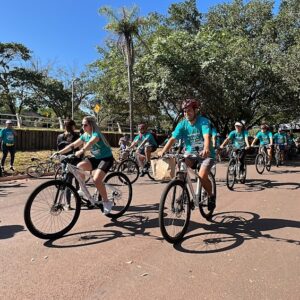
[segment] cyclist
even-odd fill
[[[130,149],[131,149],[136,146],[138,147],[138,152],[140,160],[142,161],[146,160],[146,162],[140,176],[143,177],[148,170],[150,166],[151,153],[157,150],[157,144],[153,136],[150,132],[147,132],[147,126],[144,124],[139,124],[138,127],[139,133],[134,139],[129,148]]]
[[[241,157],[240,155],[241,163],[241,171],[243,174],[244,170],[245,162],[246,150],[250,147],[248,137],[248,131],[244,129],[243,123],[241,122],[235,122],[235,130],[231,131],[220,147],[220,149],[223,149],[226,144],[230,141],[233,143],[233,150],[231,151],[241,150]]]
[[[14,171],[14,167],[13,167],[15,156],[15,148],[16,132],[13,128],[13,125],[11,120],[7,120],[6,123],[6,128],[2,129],[0,132],[0,137],[2,141],[1,146],[3,154],[1,161],[1,167],[3,172],[4,170],[4,166],[6,158],[7,158],[8,152],[10,153],[10,170]]]
[[[201,167],[198,173],[202,184],[208,195],[208,209],[212,211],[215,207],[215,198],[212,192],[212,186],[208,176],[210,170],[214,163],[214,159],[215,153],[211,143],[210,133],[211,135],[211,123],[207,118],[203,117],[198,114],[199,104],[197,100],[193,99],[187,99],[182,102],[181,107],[184,113],[184,119],[176,127],[172,134],[172,136],[162,150],[158,154],[158,156],[163,156],[172,146],[175,142],[181,139],[184,141],[186,158],[185,159],[187,165],[192,168],[196,168],[198,162],[202,161]],[[201,156],[202,157],[198,158],[189,157],[189,155],[197,154],[199,151]]]
[[[220,151],[219,150],[221,142],[221,137],[219,133],[217,133],[217,131],[215,127],[212,127],[211,131],[211,135],[212,145],[215,150],[217,159],[219,160],[217,161],[221,161]]]
[[[262,124],[261,127],[261,131],[259,131],[256,135],[256,136],[251,145],[252,146],[254,146],[257,141],[259,140],[260,144],[260,146],[265,146],[267,149],[267,153],[269,157],[269,166],[271,163],[272,155],[273,137],[272,133],[269,131],[268,130],[269,128],[267,124]]]
[[[84,154],[87,150],[90,150],[93,157],[87,158],[79,163],[78,163],[77,167],[86,171],[96,170],[94,174],[93,178],[95,185],[99,192],[102,198],[103,206],[104,210],[104,214],[108,214],[111,210],[114,203],[108,199],[106,189],[103,180],[106,174],[113,165],[113,161],[114,161],[111,148],[104,136],[100,131],[95,119],[93,116],[85,116],[82,121],[82,125],[84,132],[77,140],[58,152],[60,154],[68,153],[70,151],[83,145],[83,147],[74,154],[78,157]]]
[[[275,135],[274,133],[274,142],[277,148],[278,147],[280,151],[280,156],[281,164],[282,164],[285,158],[284,152],[287,150],[287,139],[286,135],[283,131],[279,126],[278,131]]]

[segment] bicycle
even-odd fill
[[[42,176],[46,173],[56,173],[57,169],[59,169],[60,165],[60,163],[54,161],[54,159],[50,157],[49,159],[44,162],[42,162],[39,158],[33,157],[31,159],[32,162],[36,162],[36,164],[34,165],[30,165],[26,170],[27,175],[34,178],[39,178]]]
[[[168,242],[175,243],[181,240],[186,233],[189,223],[191,211],[198,207],[202,216],[209,221],[213,214],[216,205],[209,206],[209,198],[207,193],[201,184],[200,177],[197,177],[196,188],[196,192],[194,189],[191,178],[188,171],[188,167],[185,162],[185,156],[181,154],[176,154],[174,155],[165,155],[168,157],[175,157],[179,166],[179,171],[177,171],[176,176],[173,180],[168,183],[163,192],[160,200],[159,209],[159,224],[162,235]],[[212,185],[212,191],[214,199],[216,199],[216,185],[214,177],[210,172],[209,179]],[[201,163],[196,166],[198,170],[201,164]]]
[[[247,165],[244,159],[244,170],[241,170],[241,157],[243,154],[244,149],[233,149],[230,158],[227,170],[226,180],[226,184],[228,188],[228,189],[232,190],[235,183],[239,181],[243,184],[246,182]]]
[[[284,150],[282,149],[280,149],[280,145],[278,144],[276,144],[275,147],[275,151],[274,155],[276,164],[276,167],[279,167],[280,164],[283,164],[283,160],[282,158],[284,154]]]
[[[266,168],[267,172],[271,170],[271,162],[269,158],[269,156],[267,152],[268,147],[265,145],[263,146],[259,146],[259,150],[257,156],[256,154],[255,163],[256,171],[260,174],[262,174]]]
[[[56,239],[62,236],[71,230],[76,223],[79,217],[82,205],[82,201],[99,208],[103,211],[102,199],[96,188],[93,194],[90,193],[84,181],[80,176],[84,171],[79,169],[71,163],[74,158],[74,155],[60,157],[62,164],[65,166],[62,180],[51,180],[41,184],[30,195],[26,202],[24,210],[24,217],[25,223],[29,231],[38,238],[45,239]],[[108,196],[114,203],[112,211],[105,216],[114,219],[119,218],[127,211],[132,199],[132,186],[127,176],[119,172],[114,172],[106,175],[104,182]],[[79,194],[74,186],[68,182],[68,175],[71,174],[78,180],[82,193]]]
[[[139,155],[136,150],[131,150],[127,159],[125,159],[121,162],[120,163],[117,170],[127,175],[130,180],[131,184],[132,184],[137,180],[141,173],[142,174],[147,174],[150,179],[154,181],[155,181],[151,165],[150,165],[148,169],[145,169],[145,166],[146,160],[142,161],[139,157]]]

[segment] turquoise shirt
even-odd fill
[[[249,137],[248,136],[248,131],[242,131],[240,134],[238,131],[234,130],[232,131],[231,131],[228,137],[232,142],[234,147],[234,148],[239,149],[244,149],[246,146],[245,138]]]
[[[271,132],[268,131],[264,133],[261,131],[256,134],[256,138],[258,138],[260,142],[260,144],[261,146],[270,144],[270,140],[272,137],[273,136]]]
[[[90,135],[87,133],[82,134],[80,137],[80,139],[86,143],[89,142],[92,137],[94,137],[94,136],[99,138],[99,140],[97,143],[93,144],[90,151],[91,151],[92,155],[94,155],[96,159],[98,159],[107,158],[112,156],[112,152],[111,147],[107,144],[105,139],[101,132],[95,132]]]
[[[14,130],[10,128],[6,128],[2,129],[0,133],[0,137],[1,137],[4,144],[15,144],[15,139]]]
[[[211,134],[211,125],[210,121],[206,118],[201,116],[197,116],[196,122],[192,125],[186,118],[178,124],[171,136],[177,140],[183,139],[185,146],[185,152],[189,154],[197,154],[196,146],[201,152],[204,147],[204,139],[203,135],[207,134]],[[212,146],[212,143],[210,143],[210,157],[215,158],[215,152]]]
[[[284,133],[277,133],[275,134],[274,135],[274,143],[279,145],[287,143],[286,134]]]
[[[134,139],[134,142],[137,142],[138,144],[139,147],[141,143],[142,143],[146,138],[148,142],[153,146],[157,147],[157,144],[153,136],[150,132],[146,132],[146,133],[139,135],[141,134],[137,135]]]

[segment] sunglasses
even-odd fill
[[[89,125],[90,124],[84,123],[80,125],[84,126],[82,127],[85,127]]]

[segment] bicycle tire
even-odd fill
[[[173,244],[178,242],[182,239],[186,232],[189,224],[190,216],[191,212],[190,207],[190,196],[185,183],[178,179],[174,179],[167,185],[163,192],[160,200],[159,209],[159,224],[162,235],[166,241]],[[170,226],[174,227],[178,225],[180,231],[172,235],[170,234],[169,229],[173,232],[175,228],[172,230]],[[168,216],[168,210],[170,211],[171,219]],[[168,203],[167,203],[169,199],[170,203],[170,207],[167,207]],[[179,216],[180,218],[183,212],[183,219],[179,220]]]
[[[226,185],[229,190],[232,190],[236,180],[236,161],[235,159],[231,159],[229,162],[227,170],[226,181]]]
[[[264,172],[265,166],[265,160],[263,154],[259,153],[259,155],[258,153],[255,159],[255,166],[257,173],[262,174]]]
[[[26,169],[26,171],[27,175],[33,178],[40,178],[44,173],[44,169],[39,165],[32,165],[30,166]]]
[[[212,216],[215,209],[215,208],[211,210],[208,209],[208,202],[204,201],[204,199],[202,199],[202,195],[205,194],[201,191],[204,189],[202,185],[200,191],[201,198],[199,202],[199,207],[200,213],[206,220],[210,220]],[[211,182],[212,187],[212,191],[213,195],[215,197],[215,201],[217,204],[217,192],[215,179],[213,175],[209,173],[208,177]]]
[[[150,179],[154,181],[156,181],[156,179],[154,177],[152,168],[152,164],[150,162],[150,165],[147,171],[147,174]]]
[[[241,184],[245,184],[246,180],[247,172],[247,165],[245,161],[244,163],[244,171],[245,172],[241,173],[240,178],[240,182]]]
[[[40,185],[32,192],[27,201],[24,208],[24,220],[28,230],[35,236],[42,239],[48,239],[53,240],[61,237],[69,231],[70,231],[77,221],[80,214],[81,205],[80,202],[80,198],[75,188],[71,184],[58,180],[50,180]],[[73,210],[67,210],[66,207],[67,204],[75,207]],[[49,213],[49,217],[41,217],[42,212]],[[52,229],[56,226],[63,227],[58,229]],[[37,214],[34,210],[37,204]],[[67,198],[69,192],[69,201]],[[62,224],[67,221],[66,225]],[[53,199],[49,198],[53,195]]]
[[[105,216],[110,217],[108,218],[116,219],[122,216],[128,209],[132,200],[132,185],[128,177],[124,174],[120,172],[112,172],[105,177],[104,182],[106,188],[107,194],[109,199],[113,199],[114,204],[110,213]],[[103,212],[103,206],[101,203],[99,206]],[[101,201],[102,199],[100,193],[98,200]]]
[[[126,159],[119,164],[117,171],[122,173],[126,175],[129,179],[131,184],[133,184],[138,178],[140,173],[138,165],[134,160],[130,159]]]

